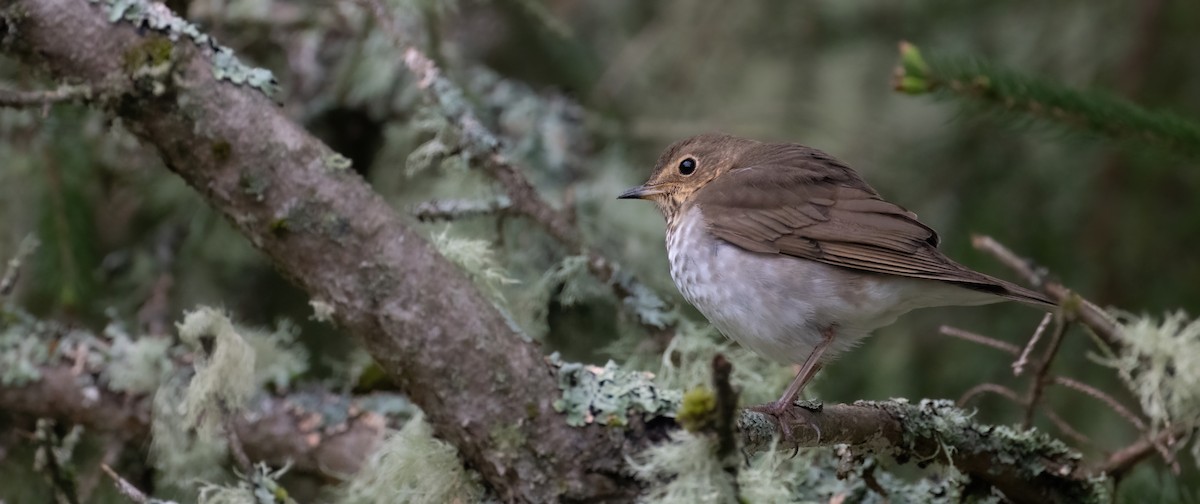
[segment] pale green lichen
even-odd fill
[[[344,172],[349,170],[352,166],[352,161],[348,158],[338,153],[334,152],[327,155],[322,158],[323,164],[328,171],[335,172]]]
[[[196,373],[188,386],[181,406],[184,413],[184,427],[205,432],[214,432],[219,425],[219,421],[227,412],[238,410],[257,389],[254,348],[238,333],[229,317],[220,311],[209,307],[202,307],[186,314],[183,322],[177,325],[181,341],[193,347],[196,351],[195,362]]]
[[[307,350],[296,342],[299,332],[299,328],[284,318],[278,322],[274,331],[269,331],[239,327],[239,332],[252,349],[254,354],[254,382],[258,387],[271,386],[281,390],[287,389],[295,378],[308,370],[309,356]]]
[[[366,464],[341,490],[341,502],[345,504],[380,504],[396,502],[415,504],[437,504],[455,502],[479,502],[484,493],[478,475],[465,469],[453,446],[432,436],[432,429],[419,414],[411,420],[398,432],[390,434],[380,448],[370,456]]]
[[[556,353],[548,358],[550,362],[558,366],[559,386],[564,395],[554,403],[555,410],[565,413],[567,424],[574,426],[581,426],[593,423],[615,426],[627,425],[630,411],[644,414],[648,417],[664,416],[673,417],[681,401],[681,393],[677,390],[659,388],[653,383],[653,373],[623,370],[611,361],[602,367],[577,363],[563,363]]]
[[[230,476],[224,467],[229,456],[226,441],[212,430],[196,431],[186,428],[186,414],[182,406],[185,388],[184,384],[174,380],[162,385],[156,393],[152,405],[150,460],[157,471],[155,477],[159,485],[175,490],[181,497],[188,494],[203,481],[214,482],[227,480]]]
[[[722,353],[732,365],[731,384],[741,391],[740,395],[744,404],[763,403],[777,399],[779,394],[795,375],[789,367],[765,360],[751,351],[726,339],[707,325],[702,326],[685,319],[677,325],[676,334],[662,354],[654,356],[653,360],[644,357],[632,360],[628,366],[656,369],[657,382],[661,387],[684,390],[711,382],[712,376],[711,362],[714,355]]]
[[[198,503],[203,504],[296,504],[296,502],[278,481],[287,471],[288,467],[273,471],[265,464],[261,463],[256,465],[252,474],[239,476],[237,483],[232,485],[220,485],[209,483],[202,485],[199,490]]]
[[[336,312],[332,304],[322,300],[316,299],[308,301],[313,311],[313,315],[309,318],[318,322],[332,323],[334,321],[333,317]]]
[[[90,0],[91,2],[100,4],[107,10],[109,21],[114,23],[122,21],[128,22],[139,29],[148,29],[156,31],[174,42],[184,38],[191,40],[200,50],[209,51],[213,74],[215,78],[255,88],[272,98],[279,92],[277,80],[269,70],[248,66],[235,57],[233,50],[220,45],[210,36],[201,32],[197,26],[176,15],[162,3],[145,0]]]
[[[1120,316],[1124,320],[1115,335],[1122,345],[1117,355],[1097,360],[1115,369],[1139,401],[1143,409],[1152,421],[1153,435],[1162,429],[1200,425],[1200,319],[1190,320],[1184,311],[1166,314],[1163,318]]]
[[[485,287],[490,295],[497,300],[503,301],[504,297],[501,289],[503,285],[513,284],[519,282],[510,277],[495,257],[495,252],[490,241],[483,239],[468,238],[452,235],[450,226],[446,226],[441,232],[431,235],[431,244],[446,258],[459,266],[478,283]]]
[[[715,456],[713,444],[708,438],[685,432],[672,433],[670,441],[656,444],[639,453],[627,461],[635,477],[650,484],[641,501],[661,504],[710,503],[737,502],[733,477],[725,472]]]
[[[109,389],[137,394],[150,393],[156,390],[174,368],[169,355],[173,341],[167,338],[151,337],[133,338],[116,324],[110,324],[104,333],[112,339],[112,346],[110,352],[111,363],[106,368],[102,375],[107,381]]]

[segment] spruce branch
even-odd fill
[[[947,57],[924,57],[916,46],[907,42],[900,42],[899,61],[893,76],[893,87],[896,91],[912,95],[931,95],[939,98],[960,100],[977,106],[979,110],[1017,118],[1029,118],[1062,127],[1069,131],[1086,132],[1131,144],[1144,144],[1192,158],[1200,158],[1200,122],[1165,111],[1151,110],[1103,91],[1071,89],[1046,80],[1027,76],[974,59]]]

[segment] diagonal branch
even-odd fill
[[[71,0],[7,0],[2,7],[15,14],[0,20],[1,50],[61,79],[98,83],[126,71],[126,56],[150,45],[154,56],[171,58],[171,75],[160,92],[127,94],[113,111],[127,128],[147,144],[157,148],[167,166],[194,188],[288,278],[316,300],[329,304],[339,325],[362,341],[379,364],[423,411],[438,436],[457,446],[466,463],[477,469],[502,500],[538,502],[628,497],[638,490],[621,473],[623,440],[598,428],[571,428],[553,408],[560,389],[537,345],[524,341],[509,322],[456,266],[448,262],[332,151],[291,120],[246,78],[231,79],[230,55],[215,59],[210,38],[198,44],[190,33],[166,33],[185,23],[159,3],[138,0],[115,3]],[[494,443],[497,428],[522,443]],[[251,69],[248,76],[269,83],[269,79]],[[123,16],[142,19],[138,24],[122,21]]]
[[[1002,244],[989,236],[976,235],[971,238],[974,248],[988,253],[1022,277],[1024,281],[1046,293],[1070,315],[1076,317],[1096,334],[1109,348],[1116,348],[1121,345],[1115,335],[1118,330],[1116,323],[1104,310],[1057,282],[1050,280],[1027,260],[1020,257]]]

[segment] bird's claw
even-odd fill
[[[803,424],[813,429],[816,433],[818,444],[821,436],[820,429],[790,405],[777,401],[749,408],[749,409],[771,417],[778,423],[781,440],[785,445],[792,445],[795,449],[790,457],[794,458],[798,453],[800,445],[796,439],[792,427],[794,425]],[[822,401],[804,400],[794,403],[800,408],[815,413],[822,411],[823,405]]]

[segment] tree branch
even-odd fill
[[[852,404],[825,405],[820,411],[793,407],[789,420],[793,437],[791,444],[798,447],[830,446],[842,443],[884,455],[891,455],[902,461],[917,458],[919,463],[948,462],[967,476],[991,485],[1013,502],[1083,502],[1103,491],[1080,470],[1081,463],[1077,455],[1060,442],[1038,432],[1023,432],[1005,426],[985,426],[972,423],[967,414],[955,408],[951,402],[924,400],[919,403],[858,401]],[[781,435],[779,425],[772,417],[745,409],[738,421],[744,449],[750,452],[759,451],[769,446],[773,438]]]
[[[329,394],[297,393],[282,397],[264,397],[251,401],[243,414],[231,415],[230,421],[249,458],[280,464],[292,461],[296,470],[338,479],[354,474],[366,460],[365,454],[373,452],[381,443],[389,425],[387,419],[364,405],[372,396],[363,396],[352,400]],[[89,374],[76,374],[68,364],[40,368],[41,379],[18,386],[0,386],[0,409],[12,414],[30,417],[49,418],[77,425],[124,440],[145,439],[150,433],[151,407],[149,398],[115,392],[95,383]],[[326,409],[314,410],[307,408],[307,404],[319,404]]]
[[[1118,329],[1116,323],[1104,310],[1057,282],[1047,279],[1045,274],[1039,271],[1028,261],[1018,256],[1002,244],[989,236],[976,235],[971,238],[974,248],[988,253],[1022,277],[1026,282],[1047,294],[1071,316],[1076,317],[1089,328],[1106,344],[1111,348],[1116,348],[1121,345],[1114,335]]]
[[[187,35],[171,34],[179,38],[169,46],[172,72],[163,93],[128,95],[113,110],[132,133],[158,149],[166,165],[197,190],[288,278],[334,311],[334,320],[361,340],[373,357],[423,411],[438,436],[454,444],[503,500],[536,502],[633,496],[638,490],[621,474],[623,437],[609,435],[602,427],[572,428],[552,406],[560,393],[553,373],[536,346],[527,342],[458,268],[443,258],[335,153],[288,118],[259,89],[222,79],[228,58],[213,58],[213,43],[197,44]],[[148,47],[161,57],[165,23],[147,22],[176,17],[160,4],[135,2],[118,13],[142,21],[109,23],[111,4],[61,0],[10,0],[3,3],[10,13],[0,30],[7,31],[5,51],[58,77],[95,83],[125,71],[126,54]],[[498,428],[520,443],[494,443]]]

